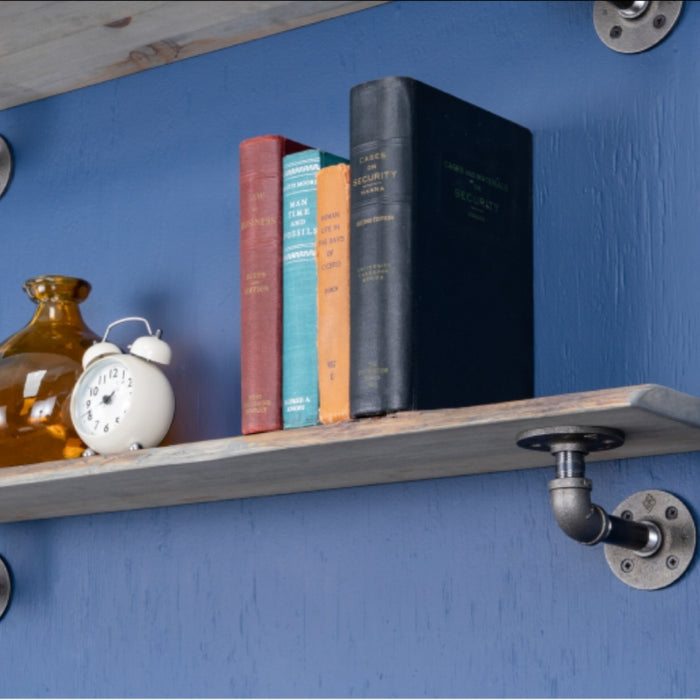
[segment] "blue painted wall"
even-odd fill
[[[700,396],[700,236],[700,5],[689,2],[670,39],[647,53],[624,57],[603,46],[593,29],[592,2],[397,2],[75,92],[0,112],[0,129],[16,150],[16,176],[0,207],[0,335],[8,336],[29,320],[32,308],[19,287],[27,277],[49,273],[81,275],[94,284],[83,315],[96,332],[123,315],[142,314],[164,330],[175,351],[173,378],[179,398],[175,438],[194,441],[239,433],[238,154],[238,142],[258,133],[281,132],[339,154],[348,153],[348,90],[356,83],[390,74],[411,75],[526,125],[534,131],[537,388],[540,395],[653,381]],[[628,588],[609,572],[602,548],[582,548],[557,530],[547,502],[548,469],[3,525],[0,548],[13,567],[17,594],[0,627],[0,694],[4,696],[286,696],[479,696],[700,696],[700,574],[694,566],[676,586],[652,594]],[[611,510],[628,495],[646,488],[669,489],[698,509],[697,454],[590,465],[596,500]]]

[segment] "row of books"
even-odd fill
[[[359,84],[350,90],[350,159],[277,135],[254,136],[240,143],[240,215],[242,433],[249,434],[412,410],[458,407],[530,398],[534,390],[532,242],[532,135],[527,128],[413,78],[394,76]]]

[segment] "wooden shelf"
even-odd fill
[[[368,1],[282,0],[269,2],[180,0],[162,1],[88,1],[34,2],[9,0],[0,3],[0,110],[142,71],[381,4],[389,0]]]
[[[551,455],[522,449],[516,446],[516,436],[525,429],[563,425],[593,425],[621,429],[626,435],[625,445],[611,452],[591,453],[586,461],[613,460],[700,450],[700,399],[660,386],[649,384],[466,408],[404,413],[337,424],[156,448],[112,457],[99,456],[0,469],[0,522],[7,522],[350,487],[553,466]]]

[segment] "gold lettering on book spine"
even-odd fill
[[[248,415],[263,414],[267,412],[273,403],[268,399],[264,399],[262,394],[252,394],[247,397],[244,406],[244,413]]]
[[[248,295],[269,292],[270,288],[266,280],[267,278],[267,271],[259,271],[255,272],[250,272],[245,275],[245,283],[243,290],[244,295]]]
[[[384,183],[388,180],[395,180],[399,170],[387,168],[380,169],[387,157],[386,151],[382,149],[372,152],[361,155],[357,160],[360,172],[351,180],[351,186],[355,194],[363,197],[374,194],[380,193],[385,191]]]

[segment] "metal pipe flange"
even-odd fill
[[[677,497],[667,492],[659,490],[649,490],[636,493],[626,499],[615,509],[614,514],[624,520],[636,520],[653,524],[661,532],[660,541],[656,550],[650,553],[630,551],[621,547],[606,543],[604,545],[606,559],[613,573],[622,581],[631,587],[643,590],[656,590],[667,587],[682,577],[689,567],[693,559],[696,547],[697,534],[694,519],[688,507]]]

